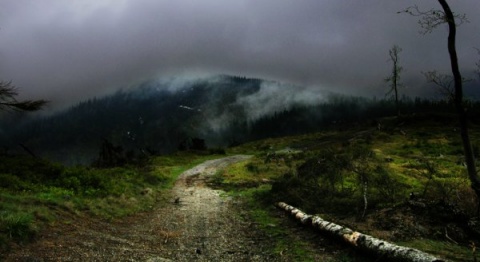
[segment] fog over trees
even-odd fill
[[[69,163],[87,163],[95,159],[105,140],[127,152],[135,154],[151,154],[166,153],[187,148],[192,145],[192,139],[203,139],[209,148],[226,147],[249,141],[263,138],[306,133],[333,128],[340,128],[350,122],[366,123],[377,118],[396,114],[398,107],[389,100],[350,96],[332,93],[317,94],[312,101],[312,93],[285,93],[295,91],[275,82],[264,80],[230,76],[220,76],[181,84],[172,89],[165,87],[166,83],[155,80],[147,81],[134,88],[117,92],[108,96],[90,99],[68,109],[50,116],[3,115],[1,141],[5,150],[18,151],[17,143],[22,143],[35,152]],[[399,98],[401,102],[400,109],[404,114],[429,111],[442,112],[451,112],[452,108],[447,101],[438,100],[434,101],[418,98],[412,99],[404,96]],[[279,104],[286,97],[291,97]]]

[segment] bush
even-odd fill
[[[0,173],[6,173],[11,174],[19,178],[23,181],[34,183],[45,182],[49,182],[58,179],[64,170],[64,167],[58,164],[53,164],[48,161],[40,159],[30,157],[20,156],[1,156],[0,163]]]
[[[165,182],[167,182],[168,178],[160,174],[157,174],[153,172],[148,172],[144,174],[143,175],[143,182],[144,182],[150,185],[155,186]]]
[[[246,168],[248,172],[254,173],[257,174],[260,172],[259,169],[259,167],[255,164],[251,162],[250,162],[244,166],[246,167]]]
[[[112,178],[100,176],[100,170],[91,170],[86,168],[80,167],[70,168],[66,170],[62,173],[60,178],[55,182],[55,186],[64,188],[72,190],[79,194],[84,194],[88,191],[90,195],[93,191],[96,192],[100,192],[105,189],[104,183],[105,184],[104,180],[109,180]]]
[[[74,195],[74,192],[71,190],[59,187],[49,186],[51,187],[43,187],[40,193],[37,194],[38,199],[51,203],[59,204],[60,203]]]
[[[405,191],[406,187],[393,177],[388,170],[382,167],[378,167],[376,170],[376,174],[371,181],[372,187],[376,192],[374,192],[379,201],[376,202],[393,203],[398,202],[402,197],[406,195]]]
[[[209,151],[209,154],[215,155],[219,154],[217,155],[226,155],[226,150],[223,148],[211,148],[207,151]]]
[[[0,215],[0,232],[5,235],[9,238],[19,240],[26,240],[31,238],[36,232],[36,230],[33,224],[34,218],[32,214],[24,213],[4,213]]]
[[[18,178],[18,177],[11,174],[0,174],[0,188],[3,188],[12,190],[16,191],[21,190],[25,190],[31,187],[25,182]]]
[[[337,148],[324,149],[318,152],[316,156],[307,160],[297,168],[296,172],[286,174],[273,183],[271,192],[278,201],[285,201],[311,212],[327,212],[344,214],[356,211],[353,207],[357,206],[357,212],[363,212],[365,183],[367,183],[367,189],[368,209],[380,205],[393,205],[401,201],[405,191],[405,187],[391,175],[383,162],[377,158],[367,145],[354,143]]]

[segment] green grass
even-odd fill
[[[382,119],[382,129],[378,130],[372,126],[360,125],[341,131],[332,130],[318,133],[254,141],[228,150],[229,154],[253,154],[253,158],[233,165],[213,176],[211,183],[246,202],[251,211],[249,215],[256,221],[261,229],[274,238],[276,254],[286,249],[297,261],[310,261],[313,257],[305,242],[288,240],[283,229],[273,226],[280,223],[272,214],[271,206],[274,201],[284,201],[311,213],[319,213],[331,219],[359,216],[363,207],[361,185],[358,171],[365,171],[369,180],[369,212],[382,208],[392,208],[405,202],[411,192],[423,196],[429,201],[444,200],[457,203],[462,210],[476,210],[475,198],[472,194],[463,164],[462,150],[458,132],[454,130],[456,123],[443,122],[423,116]],[[107,219],[113,219],[151,208],[163,199],[163,193],[171,187],[182,172],[206,160],[221,157],[220,155],[200,155],[187,152],[153,158],[146,167],[122,167],[103,169],[83,167],[66,167],[46,161],[24,157],[1,157],[0,166],[0,247],[11,241],[27,241],[46,223],[53,223],[62,211],[77,214],[89,214]],[[434,239],[405,239],[406,244],[450,258],[470,259],[467,248],[462,248]],[[473,126],[471,134],[472,143],[476,152],[480,146],[480,128]],[[370,150],[373,154],[367,157],[361,155],[358,150],[363,148]],[[349,261],[349,255],[338,260]]]
[[[62,216],[61,212],[67,212],[75,215],[86,214],[110,220],[150,209],[165,199],[164,192],[172,187],[173,183],[182,172],[206,160],[219,157],[219,155],[202,155],[185,152],[172,155],[153,158],[149,165],[141,167],[131,166],[99,169],[87,167],[67,167],[44,160],[23,156],[2,156],[0,160],[0,249],[6,248],[11,241],[19,242],[31,239],[45,224],[53,223]]]
[[[216,173],[212,179],[211,183],[221,185],[222,188],[227,190],[236,188],[240,189],[249,188],[271,183],[272,179],[276,179],[279,173],[287,172],[290,168],[287,165],[284,160],[280,161],[274,161],[266,163],[262,158],[255,157],[251,159],[230,165],[228,169],[222,170]]]
[[[314,261],[315,252],[307,248],[307,242],[299,240],[293,241],[291,238],[287,237],[287,229],[277,226],[282,223],[279,218],[272,215],[272,210],[274,207],[270,205],[268,200],[264,198],[268,193],[271,188],[269,185],[262,185],[262,186],[243,189],[232,190],[227,193],[228,196],[241,199],[246,206],[248,211],[248,219],[252,219],[257,225],[259,230],[262,230],[264,234],[266,234],[270,240],[274,242],[274,248],[270,251],[276,254],[288,254],[288,258],[294,261]]]
[[[305,135],[262,140],[242,145],[231,151],[238,153],[247,152],[256,156],[248,162],[240,163],[223,172],[216,175],[216,184],[223,185],[224,189],[239,192],[272,185],[272,190],[263,192],[263,198],[271,202],[284,201],[311,213],[320,213],[335,220],[361,214],[363,207],[361,185],[358,174],[340,164],[337,169],[330,169],[316,165],[299,168],[310,159],[314,164],[326,159],[331,162],[329,155],[345,156],[347,165],[357,160],[356,169],[368,170],[369,180],[368,196],[369,202],[369,212],[384,208],[394,208],[398,205],[403,205],[411,192],[429,201],[436,202],[441,200],[455,205],[466,213],[472,215],[477,206],[463,163],[463,152],[456,124],[453,118],[423,116],[405,116],[401,118],[382,119],[382,130],[359,126],[342,132],[331,131]],[[455,260],[472,259],[467,248],[427,237],[423,239],[415,238],[408,240],[413,246],[425,251]],[[287,151],[288,147],[302,149],[303,153],[281,156],[281,161],[268,162],[269,156],[274,153]],[[355,160],[354,153],[357,147],[366,147],[374,152],[374,156],[365,161],[360,158]],[[471,130],[471,140],[478,155],[480,140],[480,128],[473,126]],[[253,217],[260,221],[268,221],[261,212],[253,210]],[[327,170],[335,170],[330,178]],[[266,178],[268,183],[258,183]],[[257,199],[250,197],[251,201],[261,201]],[[332,187],[329,181],[335,181]]]
[[[244,210],[249,214],[247,219],[253,220],[258,227],[268,238],[273,244],[271,252],[282,257],[287,261],[318,261],[320,256],[322,261],[371,261],[364,258],[358,258],[353,250],[345,252],[324,254],[320,253],[312,246],[312,242],[307,239],[303,239],[294,235],[289,228],[281,226],[285,221],[285,217],[276,215],[277,211],[273,205],[274,200],[271,193],[272,188],[271,184],[273,180],[278,179],[280,174],[290,169],[283,163],[273,163],[264,165],[261,170],[251,167],[262,164],[261,157],[254,157],[245,161],[234,164],[219,172],[213,178],[214,182],[216,186],[226,190],[225,196],[236,198],[240,200],[246,207]],[[269,183],[259,183],[255,184],[241,182],[244,181],[258,181],[263,179],[269,179]]]
[[[18,212],[14,213],[10,213],[2,211],[0,214],[0,232],[4,232],[4,239],[6,237],[23,241],[31,237],[36,231],[36,229],[33,222],[34,218],[32,214],[28,213]]]

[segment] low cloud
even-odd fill
[[[270,115],[276,112],[280,112],[287,110],[296,105],[313,105],[318,104],[326,100],[327,96],[326,93],[316,89],[295,86],[267,81],[262,83],[258,92],[245,96],[239,98],[236,103],[246,110],[246,116],[247,114],[253,121],[265,115]]]
[[[52,100],[52,107],[61,107],[94,96],[101,96],[119,88],[124,88],[142,80],[154,77],[167,78],[179,75],[188,76],[227,74],[269,79],[287,83],[296,90],[300,86],[308,86],[313,94],[322,89],[358,95],[380,95],[385,93],[384,78],[389,74],[388,51],[395,43],[403,48],[399,62],[405,68],[404,79],[412,79],[410,86],[405,92],[416,94],[424,94],[422,71],[437,70],[448,73],[449,64],[446,46],[447,28],[442,26],[429,35],[420,35],[416,17],[396,13],[400,10],[417,3],[423,10],[439,7],[438,3],[423,1],[342,1],[332,0],[324,1],[310,0],[299,2],[280,0],[205,1],[93,0],[55,1],[4,0],[0,4],[0,79],[13,81],[21,90],[23,97]],[[480,7],[477,0],[450,1],[453,11],[467,14],[471,23],[461,25],[458,31],[458,52],[463,72],[472,72],[478,59],[476,48],[480,46]],[[264,94],[268,96],[269,88],[265,87]]]

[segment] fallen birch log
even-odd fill
[[[353,230],[325,220],[318,216],[314,216],[307,214],[300,210],[283,202],[277,202],[275,206],[285,211],[305,225],[311,226],[338,239],[342,240],[348,244],[360,250],[377,255],[377,256],[386,261],[403,261],[426,262],[441,262],[445,261],[434,256],[416,249],[396,245]]]

